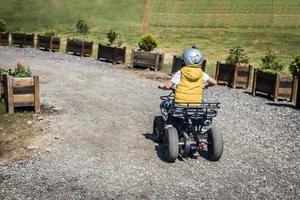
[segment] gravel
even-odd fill
[[[157,89],[158,82],[142,78],[131,72],[90,58],[85,58],[57,53],[51,53],[30,49],[0,47],[0,66],[14,66],[19,62],[30,65],[33,72],[40,75],[42,102],[61,109],[58,115],[51,115],[43,120],[51,122],[44,132],[59,138],[52,144],[41,149],[28,159],[0,164],[0,198],[7,199],[300,199],[299,159],[300,131],[300,111],[284,103],[274,104],[265,98],[252,96],[243,90],[232,89],[222,86],[213,87],[205,92],[207,101],[219,101],[221,105],[217,118],[214,122],[224,133],[224,154],[219,162],[211,162],[202,157],[198,159],[178,160],[173,164],[166,163],[161,157],[160,147],[146,136],[152,132],[152,119],[159,114],[159,96],[166,93]]]

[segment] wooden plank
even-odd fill
[[[236,82],[240,82],[247,83],[248,79],[248,77],[238,76],[236,78]]]
[[[122,59],[123,65],[125,63],[126,59],[126,47],[124,47],[123,50],[123,61]]]
[[[131,60],[130,64],[131,62],[130,66],[133,67],[134,65],[134,54],[135,50],[133,49],[132,48],[131,55]]]
[[[40,112],[40,93],[39,80],[39,76],[35,76],[33,77],[34,81],[34,102],[35,112],[38,113]]]
[[[217,80],[217,84],[218,84],[219,76],[219,67],[220,63],[221,62],[217,61],[216,67],[215,78],[216,82]]]
[[[160,55],[158,54],[156,54],[155,68],[155,71],[158,71],[159,69],[159,61]]]
[[[233,83],[232,87],[235,88],[236,88],[236,81],[238,73],[238,65],[235,65],[234,68],[233,81],[232,85]]]
[[[274,100],[276,102],[278,100],[278,96],[279,82],[279,76],[280,75],[276,74],[276,80],[274,90],[273,102]]]
[[[250,65],[249,67],[248,80],[246,88],[246,90],[250,90],[250,86],[252,86],[253,77],[254,69],[253,71],[253,66]]]
[[[14,112],[14,103],[13,94],[12,79],[10,76],[6,75],[5,74],[6,78],[6,82],[7,92],[7,96],[6,103],[7,101],[8,110],[9,114],[13,114]]]
[[[295,90],[296,94],[296,108],[300,109],[300,77],[298,77],[297,90]]]
[[[12,87],[29,87],[34,85],[34,83],[33,78],[13,78],[12,81],[13,85],[12,83]]]
[[[97,59],[98,61],[101,57],[102,45],[100,44],[98,44],[98,48]]]
[[[256,91],[257,77],[257,71],[255,68],[254,72],[253,81],[252,91],[252,95],[255,96],[256,95]]]
[[[296,97],[297,93],[297,85],[298,81],[297,77],[294,77],[293,83],[292,94],[291,101],[292,103],[296,103],[296,101],[297,95]]]
[[[15,104],[19,104],[26,103],[24,104],[30,103],[34,103],[34,94],[22,94],[18,95],[13,95],[13,103]]]
[[[292,93],[292,88],[278,88],[278,92],[279,96],[281,94],[286,94],[291,95]]]
[[[0,98],[1,100],[3,93],[4,95],[4,90],[3,79],[3,75],[0,74]]]

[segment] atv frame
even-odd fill
[[[184,158],[191,156],[198,152],[206,150],[208,157],[211,161],[217,161],[221,158],[223,151],[223,137],[222,132],[218,131],[217,127],[212,125],[213,118],[217,116],[217,109],[219,109],[220,103],[188,103],[190,102],[178,103],[174,103],[174,92],[168,95],[160,97],[162,101],[160,106],[161,112],[161,116],[155,116],[153,124],[153,138],[155,142],[163,143],[165,157],[168,162],[175,162],[179,155]]]

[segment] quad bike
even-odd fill
[[[175,103],[174,100],[174,90],[170,95],[160,97],[162,101],[160,106],[161,112],[161,116],[155,116],[153,124],[153,138],[155,142],[162,142],[166,160],[169,162],[175,162],[179,155],[184,158],[193,155],[197,152],[205,151],[206,150],[209,160],[213,161],[217,161],[221,158],[223,151],[223,135],[212,123],[213,118],[217,116],[217,109],[220,108],[218,103]]]

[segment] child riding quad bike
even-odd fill
[[[182,56],[183,66],[180,71],[175,73],[171,80],[159,86],[160,89],[168,90],[171,89],[174,91],[169,95],[160,97],[162,101],[160,106],[161,112],[161,116],[156,116],[153,123],[153,139],[157,142],[163,142],[165,157],[168,162],[175,162],[178,156],[187,157],[192,155],[197,152],[206,150],[208,157],[211,161],[217,161],[221,158],[223,151],[223,135],[212,123],[213,118],[217,116],[217,109],[219,109],[219,103],[214,103],[202,102],[202,95],[204,83],[208,87],[216,84],[216,81],[201,70],[201,66],[203,59],[201,52],[195,48],[190,48],[185,50]],[[176,90],[171,88],[175,85],[177,85]]]

